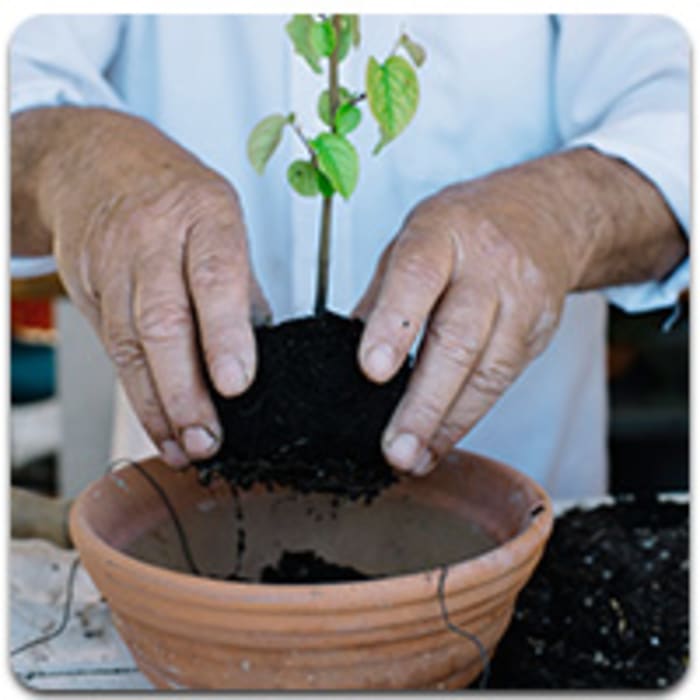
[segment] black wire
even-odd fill
[[[139,463],[129,460],[129,464],[147,480],[158,494],[170,515],[176,530],[183,554],[192,573],[199,576],[203,574],[195,563],[188,540],[181,522],[170,500],[165,491],[162,487]]]
[[[119,458],[108,465],[105,473],[109,474],[119,464],[127,464],[135,468],[147,481],[160,497],[173,521],[183,553],[192,572],[197,575],[202,574],[194,562],[188,540],[179,518],[170,500],[162,486],[138,463],[128,458]],[[449,565],[442,565],[440,573],[437,592],[443,620],[447,628],[454,633],[469,640],[477,647],[482,663],[482,674],[479,687],[484,690],[488,685],[490,673],[490,662],[487,651],[478,636],[461,628],[450,621],[445,598],[445,586]],[[55,629],[17,647],[10,652],[11,657],[23,652],[37,645],[49,642],[63,633],[69,622],[77,570],[81,562],[78,555],[71,564],[66,585],[66,598],[61,621]]]
[[[443,620],[447,628],[454,633],[469,640],[476,646],[480,656],[482,664],[482,673],[478,688],[483,689],[487,689],[490,673],[490,662],[488,654],[483,644],[477,635],[461,628],[450,621],[445,598],[445,586],[449,565],[446,564],[441,567],[440,576],[438,582],[438,596]]]
[[[62,618],[58,625],[51,631],[33,639],[11,650],[10,656],[14,656],[40,644],[47,643],[60,635],[65,629],[69,621],[74,590],[74,586],[77,570],[80,563],[80,557],[78,556],[72,561],[69,571],[66,587],[66,599],[64,605]]]
[[[127,464],[132,466],[145,478],[158,494],[172,518],[183,553],[193,574],[201,575],[194,562],[189,544],[180,520],[170,500],[162,487],[139,463],[127,458],[119,458],[109,463],[105,471],[105,475],[110,474],[118,464]],[[74,592],[75,580],[78,567],[81,563],[79,555],[73,561],[70,567],[66,584],[66,597],[63,610],[62,618],[58,625],[52,630],[18,646],[9,653],[11,657],[21,653],[35,646],[49,642],[63,633],[69,621]]]
[[[134,467],[150,484],[162,500],[172,519],[180,544],[183,553],[191,572],[196,575],[202,575],[200,570],[195,564],[191,549],[183,527],[171,501],[162,487],[138,462],[126,457],[122,457],[114,460],[108,464],[104,475],[109,475],[119,465],[126,465]],[[193,467],[190,463],[185,469]]]

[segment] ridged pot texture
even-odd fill
[[[321,497],[255,490],[240,493],[237,504],[226,483],[199,486],[194,471],[173,472],[154,458],[140,465],[163,488],[180,520],[198,569],[221,578],[233,567],[251,577],[283,549],[313,549],[329,560],[380,576],[372,580],[348,583],[287,585],[235,582],[191,574],[168,509],[148,479],[131,465],[92,483],[76,500],[70,517],[71,534],[89,573],[109,603],[114,622],[142,671],[157,687],[199,689],[462,689],[479,675],[483,666],[482,652],[492,655],[510,620],[515,600],[538,562],[552,527],[551,503],[544,491],[524,474],[484,457],[455,450],[427,478],[402,480],[369,505],[332,503]],[[245,553],[236,547],[245,528]]]

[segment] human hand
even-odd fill
[[[74,303],[91,320],[115,366],[138,417],[168,464],[178,467],[213,454],[221,442],[221,429],[202,374],[207,370],[220,394],[231,396],[244,392],[252,380],[256,366],[255,346],[251,326],[251,308],[260,317],[270,312],[250,269],[244,223],[238,197],[229,183],[151,126],[136,118],[102,110],[72,109],[59,130],[64,146],[48,150],[42,184],[42,198],[60,275]],[[199,342],[206,368],[200,363]]]
[[[567,291],[573,287],[575,248],[555,217],[548,221],[518,189],[517,177],[494,177],[451,187],[420,203],[409,215],[398,235],[384,252],[373,279],[355,314],[367,319],[358,353],[362,369],[371,381],[384,382],[396,372],[425,324],[425,333],[409,387],[384,432],[383,445],[385,456],[396,468],[420,475],[429,472],[446,452],[474,426],[548,342],[556,328]]]

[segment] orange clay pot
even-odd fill
[[[328,560],[370,573],[392,574],[377,580],[338,584],[290,585],[239,583],[195,576],[188,571],[169,512],[150,483],[131,466],[92,483],[76,500],[70,519],[71,534],[88,571],[110,605],[115,624],[144,674],[158,687],[200,689],[462,689],[479,675],[483,665],[476,643],[447,628],[437,593],[444,564],[450,563],[444,583],[444,599],[450,622],[478,637],[490,656],[510,621],[515,598],[536,566],[552,527],[552,507],[544,491],[523,474],[490,459],[454,450],[429,477],[402,480],[370,504],[331,504],[330,498],[253,489],[239,494],[247,544],[240,573],[252,575],[265,563],[276,563],[280,550],[313,549]],[[198,569],[223,577],[235,566],[238,522],[229,487],[221,482],[202,488],[193,470],[177,474],[154,459],[141,464],[165,490],[181,520]],[[485,553],[484,536],[496,541]]]

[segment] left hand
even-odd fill
[[[385,431],[382,445],[387,460],[396,468],[418,475],[427,474],[447,451],[472,428],[522,372],[526,365],[545,348],[556,329],[567,291],[572,288],[578,254],[555,216],[550,222],[527,197],[520,197],[511,178],[495,176],[478,181],[452,186],[421,202],[409,215],[398,235],[384,252],[369,288],[354,311],[367,322],[359,349],[359,361],[364,372],[372,381],[385,382],[397,371],[425,323],[425,333],[411,382]]]

